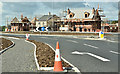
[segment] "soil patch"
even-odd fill
[[[20,32],[2,32],[5,33],[20,34],[28,34],[26,33],[30,34],[34,34],[47,35],[81,35],[79,36],[83,35],[88,36],[95,35],[96,36],[97,35],[98,37],[98,33],[85,33],[73,32],[55,32],[57,31],[51,32],[34,32],[26,31],[28,32],[22,31],[18,31]],[[109,36],[110,35],[111,36],[113,34],[104,34],[105,36]]]
[[[40,67],[54,67],[55,53],[52,49],[53,48],[51,48],[47,45],[41,42],[38,42],[34,40],[28,40],[31,42],[35,43],[37,47],[36,52],[36,56]],[[62,60],[62,63],[63,67],[72,67],[70,65]]]
[[[4,38],[0,38],[0,51],[8,47],[13,44],[10,40]]]

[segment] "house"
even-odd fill
[[[118,23],[114,24],[102,23],[101,26],[102,28],[100,29],[104,32],[118,32]]]
[[[11,22],[11,31],[29,31],[29,25],[31,24],[27,17],[23,17],[23,15],[21,15],[21,19],[19,21],[17,17],[14,18]]]
[[[96,30],[96,32],[101,30],[101,18],[99,14],[99,10],[98,12],[99,6],[95,11],[95,8],[91,9],[86,8],[82,8],[70,9],[68,8],[66,12],[67,13],[66,18],[63,18],[65,19],[61,22],[61,26],[60,23],[60,21],[56,22],[56,23],[60,29],[64,27],[67,31],[66,27],[67,29],[68,27],[68,31],[72,31],[85,32],[95,32]]]
[[[119,9],[118,21],[118,30],[120,33],[120,11]],[[120,2],[119,1],[119,3],[120,3]]]
[[[29,25],[30,31],[35,31],[36,29],[36,24],[37,18],[35,17],[31,20],[31,24]]]
[[[101,31],[106,32],[110,32],[110,27],[108,23],[102,23],[101,26]]]
[[[109,24],[110,30],[109,28],[109,32],[118,32],[119,26],[118,28],[118,23],[114,24]]]
[[[60,20],[60,19],[61,18],[56,15],[51,15],[50,11],[48,15],[44,15],[36,21],[36,27],[39,28],[43,27],[47,28],[47,27],[52,30],[56,29],[53,27],[55,27],[55,23],[53,22],[57,22],[55,21]],[[41,30],[40,28],[39,30]]]

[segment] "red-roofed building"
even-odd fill
[[[29,25],[31,24],[27,17],[23,17],[23,15],[21,15],[21,19],[19,21],[17,17],[14,18],[11,22],[11,31],[29,31]]]

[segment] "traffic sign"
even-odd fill
[[[99,34],[99,36],[102,40],[104,37],[104,33],[100,31]]]
[[[40,29],[43,31],[46,29],[43,27]]]

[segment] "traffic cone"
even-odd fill
[[[30,35],[26,34],[26,40],[30,40],[28,38],[30,37],[28,36]]]
[[[61,57],[60,52],[59,46],[59,42],[57,42],[55,54],[55,59],[54,66],[54,70],[53,71],[59,72],[60,71],[64,71],[62,65]]]
[[[29,40],[27,37],[26,40]]]

